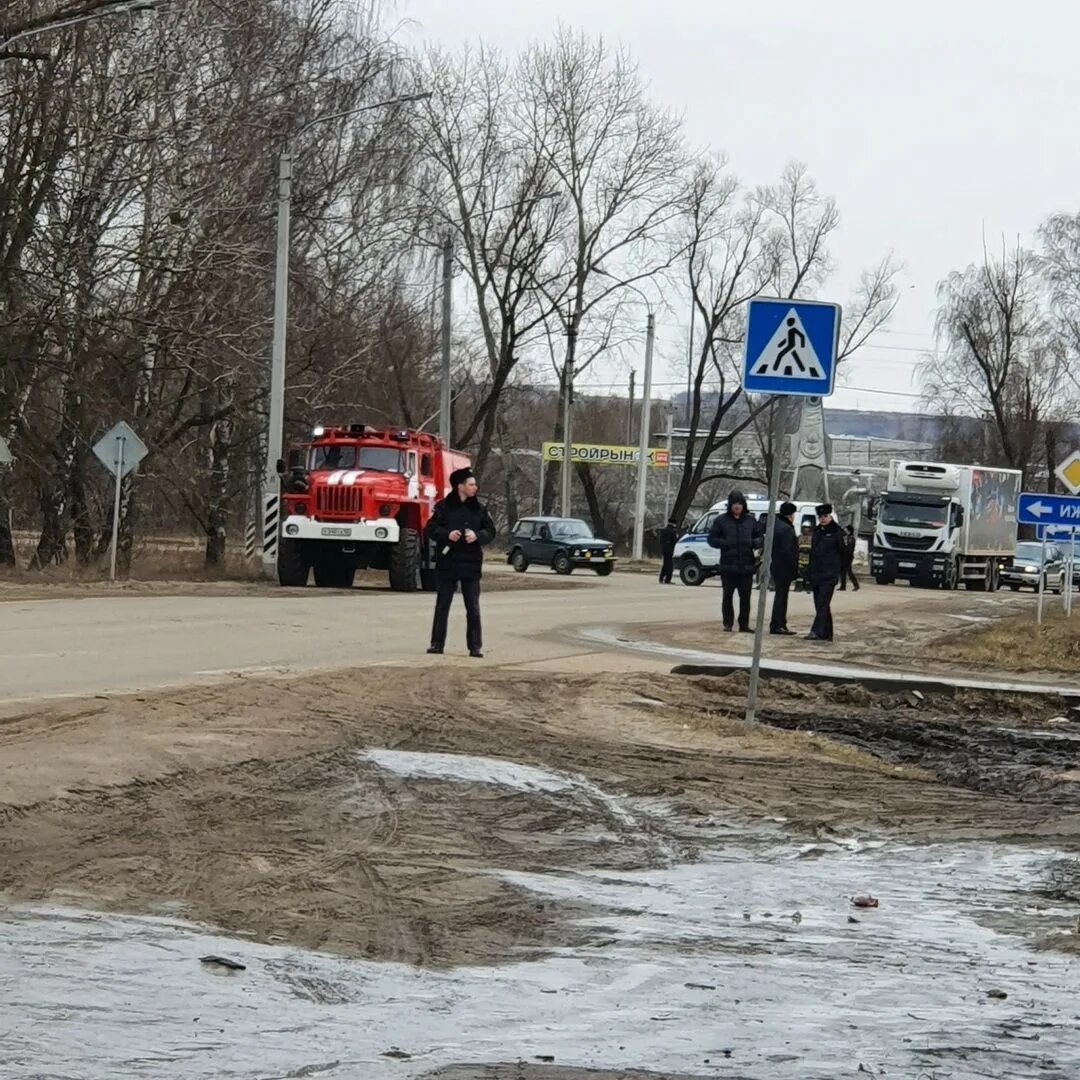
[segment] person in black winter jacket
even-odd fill
[[[784,502],[780,507],[775,527],[770,562],[770,575],[775,587],[774,599],[770,624],[770,632],[775,635],[790,635],[794,633],[787,628],[787,615],[789,591],[799,572],[799,560],[798,541],[793,523],[797,508],[794,503]]]
[[[758,523],[748,511],[745,496],[739,490],[734,490],[728,495],[727,510],[715,518],[708,536],[708,544],[720,551],[720,572],[723,593],[722,604],[722,618],[724,631],[733,631],[735,619],[733,599],[737,591],[739,598],[738,630],[750,633],[749,618],[750,598],[756,565],[756,553],[763,545]]]
[[[809,576],[814,598],[816,616],[807,640],[833,641],[833,623],[831,611],[831,600],[844,568],[844,532],[832,517],[832,504],[823,504],[815,508],[819,522],[812,536]]]
[[[853,571],[853,565],[857,542],[853,526],[848,524],[844,536],[844,562],[839,585],[840,591],[846,591],[847,582],[849,578],[855,591],[860,590],[860,584]]]
[[[660,531],[660,543],[662,559],[662,565],[659,576],[659,584],[671,584],[673,575],[673,558],[679,535],[675,518],[669,518],[666,525]]]
[[[436,547],[437,598],[428,653],[441,654],[444,650],[450,609],[454,595],[460,582],[467,618],[467,644],[470,656],[482,659],[482,633],[479,601],[483,556],[482,548],[494,539],[495,527],[486,509],[476,497],[478,485],[471,469],[458,469],[450,475],[451,492],[436,506],[425,535]]]

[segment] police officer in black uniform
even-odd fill
[[[460,583],[467,616],[467,646],[471,657],[482,658],[482,636],[479,598],[484,546],[492,542],[496,529],[486,509],[476,497],[478,486],[473,472],[468,468],[457,470],[450,475],[451,492],[437,504],[425,535],[436,547],[437,598],[428,653],[441,654],[444,650],[450,609],[455,592]]]

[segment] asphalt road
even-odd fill
[[[6,602],[0,605],[0,703],[9,711],[13,703],[42,698],[115,693],[216,681],[247,675],[287,675],[371,664],[419,666],[441,663],[528,665],[570,671],[670,670],[672,657],[630,652],[611,640],[591,640],[579,635],[583,629],[676,621],[717,622],[720,594],[714,582],[696,589],[678,585],[660,587],[650,575],[618,574],[604,580],[584,580],[558,588],[490,590],[483,598],[486,659],[476,662],[465,657],[463,610],[455,603],[446,657],[426,657],[433,599],[429,594],[402,594],[364,589],[350,591],[253,589],[238,595],[125,594]],[[891,607],[927,598],[924,591],[866,588],[839,601],[847,611],[884,604]],[[792,594],[792,626],[810,622],[810,598]],[[488,580],[508,571],[492,566]]]

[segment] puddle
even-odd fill
[[[610,816],[637,831],[649,831],[645,820],[628,808],[628,801],[612,795],[584,777],[556,772],[503,759],[458,754],[372,749],[360,754],[361,760],[405,778],[434,780],[491,785],[528,793],[566,794],[583,798],[602,806]]]
[[[522,791],[564,792],[585,782],[568,776],[502,759],[455,754],[373,749],[360,754],[361,760],[367,761],[385,770],[407,778],[444,780],[495,785]]]
[[[1080,975],[1074,958],[1031,950],[1025,938],[1061,925],[1015,891],[1038,880],[1052,854],[998,845],[817,845],[811,858],[804,844],[744,834],[697,862],[637,873],[501,874],[545,899],[585,900],[608,910],[586,920],[590,944],[536,962],[435,972],[229,939],[175,920],[21,908],[0,912],[0,1075],[11,1080],[52,1077],[122,1080],[131,1077],[255,1080],[316,1075],[333,1080],[415,1078],[451,1062],[528,1062],[552,1054],[559,1065],[775,1080],[834,1080],[839,1076],[1073,1078],[1080,1074],[1080,1042],[1075,1038]],[[197,959],[209,953],[240,959],[248,970],[213,975]],[[854,909],[849,897],[866,891],[882,898],[878,910]],[[1013,912],[1008,933],[994,928]],[[383,1056],[398,1047],[408,1058]]]

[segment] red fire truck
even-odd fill
[[[451,450],[433,435],[418,431],[353,424],[343,427],[314,427],[310,441],[290,447],[281,485],[282,506],[278,558],[278,579],[283,586],[305,586],[312,570],[317,587],[351,588],[356,570],[370,568],[388,571],[391,589],[402,591],[434,588],[434,560],[422,537],[436,502],[448,494],[450,473],[469,464],[469,457]]]

